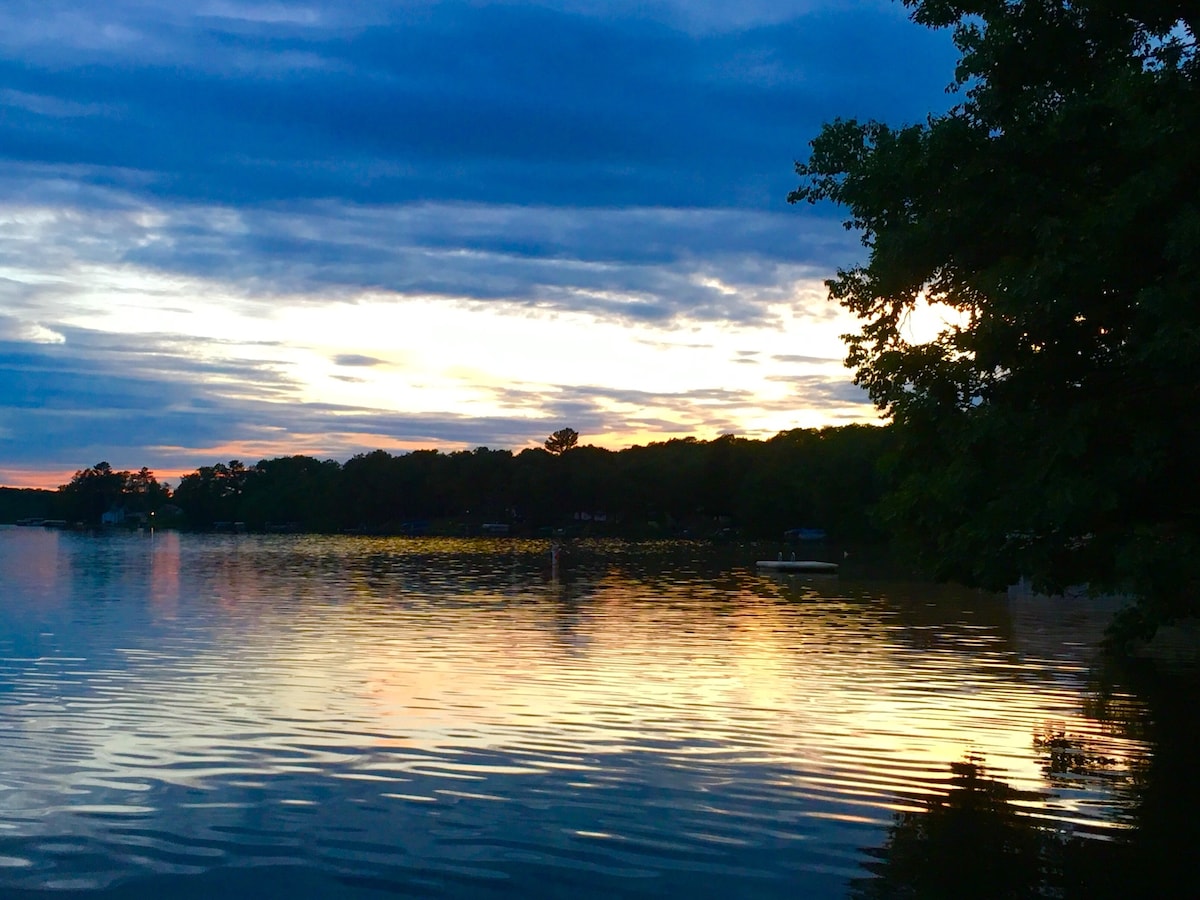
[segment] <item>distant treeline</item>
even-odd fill
[[[725,436],[709,441],[686,438],[615,451],[575,445],[553,452],[540,448],[514,452],[483,447],[468,451],[423,450],[395,455],[379,450],[340,463],[303,456],[278,457],[247,466],[236,460],[203,467],[184,477],[172,492],[148,471],[115,471],[106,462],[80,471],[58,491],[0,490],[0,522],[42,517],[88,526],[158,524],[201,530],[235,528],[253,531],[357,532],[387,534],[480,532],[485,524],[515,534],[535,534],[550,529],[634,537],[669,535],[774,537],[791,528],[819,528],[840,541],[872,541],[881,537],[872,512],[887,486],[879,464],[893,440],[889,427],[851,426],[786,431],[764,441]]]

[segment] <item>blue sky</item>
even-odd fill
[[[901,5],[880,0],[745,2],[316,2],[8,0],[0,14],[0,484],[47,484],[97,460],[172,473],[221,460],[303,453],[342,459],[369,449],[524,447],[569,424],[588,442],[616,448],[684,435],[764,437],[781,429],[876,419],[842,365],[840,335],[854,326],[824,295],[822,280],[863,252],[834,209],[788,207],[794,165],[824,121],[840,116],[911,123],[947,106],[955,55],[948,36],[913,26]]]

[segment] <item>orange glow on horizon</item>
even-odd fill
[[[60,470],[45,470],[5,467],[0,470],[0,487],[15,489],[33,489],[54,490],[70,481],[77,470],[64,471]]]
[[[16,489],[56,490],[60,487],[69,483],[76,473],[89,466],[82,466],[73,470],[18,468],[8,467],[0,468],[0,487]],[[188,469],[179,469],[161,470],[148,467],[160,483],[167,482],[175,487],[183,475],[195,471],[195,467]],[[130,467],[120,466],[113,464],[114,471],[130,471],[135,472],[141,469],[141,465]]]

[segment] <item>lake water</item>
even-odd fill
[[[851,577],[759,575],[753,550],[692,544],[579,544],[552,570],[546,542],[145,534],[95,536],[7,527],[0,540],[0,897],[174,897],[756,897],[935,896],[920,880],[966,859],[1016,872],[1033,860],[1028,889],[1061,894],[1084,858],[1097,884],[1116,885],[1105,860],[1134,872],[1145,821],[1174,822],[1155,725],[1145,699],[1093,675],[1094,643],[1108,613],[1083,600],[1059,603]],[[956,896],[992,896],[986,883]]]

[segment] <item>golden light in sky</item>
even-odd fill
[[[0,12],[0,61],[22,77],[0,88],[0,140],[11,150],[0,178],[0,413],[0,484],[47,484],[103,458],[118,468],[173,473],[226,459],[301,453],[337,459],[378,448],[520,448],[540,444],[548,427],[574,427],[585,442],[613,448],[677,437],[766,436],[788,429],[876,419],[840,362],[852,323],[827,301],[822,281],[862,252],[829,211],[788,207],[794,165],[836,99],[839,113],[887,120],[925,114],[940,103],[954,47],[898,14],[807,2],[730,7],[667,3],[647,9],[576,3],[429,5],[308,3],[300,15],[248,0],[205,4],[64,2]],[[825,49],[867,29],[883,34],[868,78]],[[560,30],[597,53],[561,53]],[[413,53],[359,55],[366,46],[402,46]],[[486,78],[462,63],[486,63]]]
[[[760,439],[790,428],[877,420],[862,394],[837,400],[824,392],[844,392],[850,376],[842,367],[842,335],[853,323],[824,297],[824,286],[812,278],[792,283],[789,295],[763,305],[761,315],[746,322],[674,319],[633,323],[591,313],[517,304],[372,291],[258,296],[243,284],[161,273],[134,266],[82,265],[48,277],[10,265],[5,276],[43,285],[71,297],[53,327],[29,322],[25,333],[61,343],[73,329],[86,329],[94,342],[110,339],[135,348],[144,339],[148,350],[128,359],[126,374],[155,373],[160,366],[195,365],[206,396],[257,402],[268,408],[329,408],[321,431],[263,429],[255,437],[186,444],[164,434],[155,452],[184,462],[157,470],[169,476],[192,470],[186,459],[206,463],[300,453],[340,459],[367,449],[468,449],[485,441],[396,434],[364,425],[363,415],[526,421],[528,436],[507,448],[539,445],[544,434],[567,423],[557,406],[586,408],[603,429],[575,423],[585,442],[613,449],[676,437],[709,439],[725,432]],[[13,466],[3,469],[6,483],[56,485],[68,479],[72,468],[54,471]],[[139,467],[143,461],[113,459],[115,467]],[[262,390],[246,380],[246,372],[258,373]],[[722,294],[737,290],[718,283]],[[80,459],[77,468],[97,461]]]

